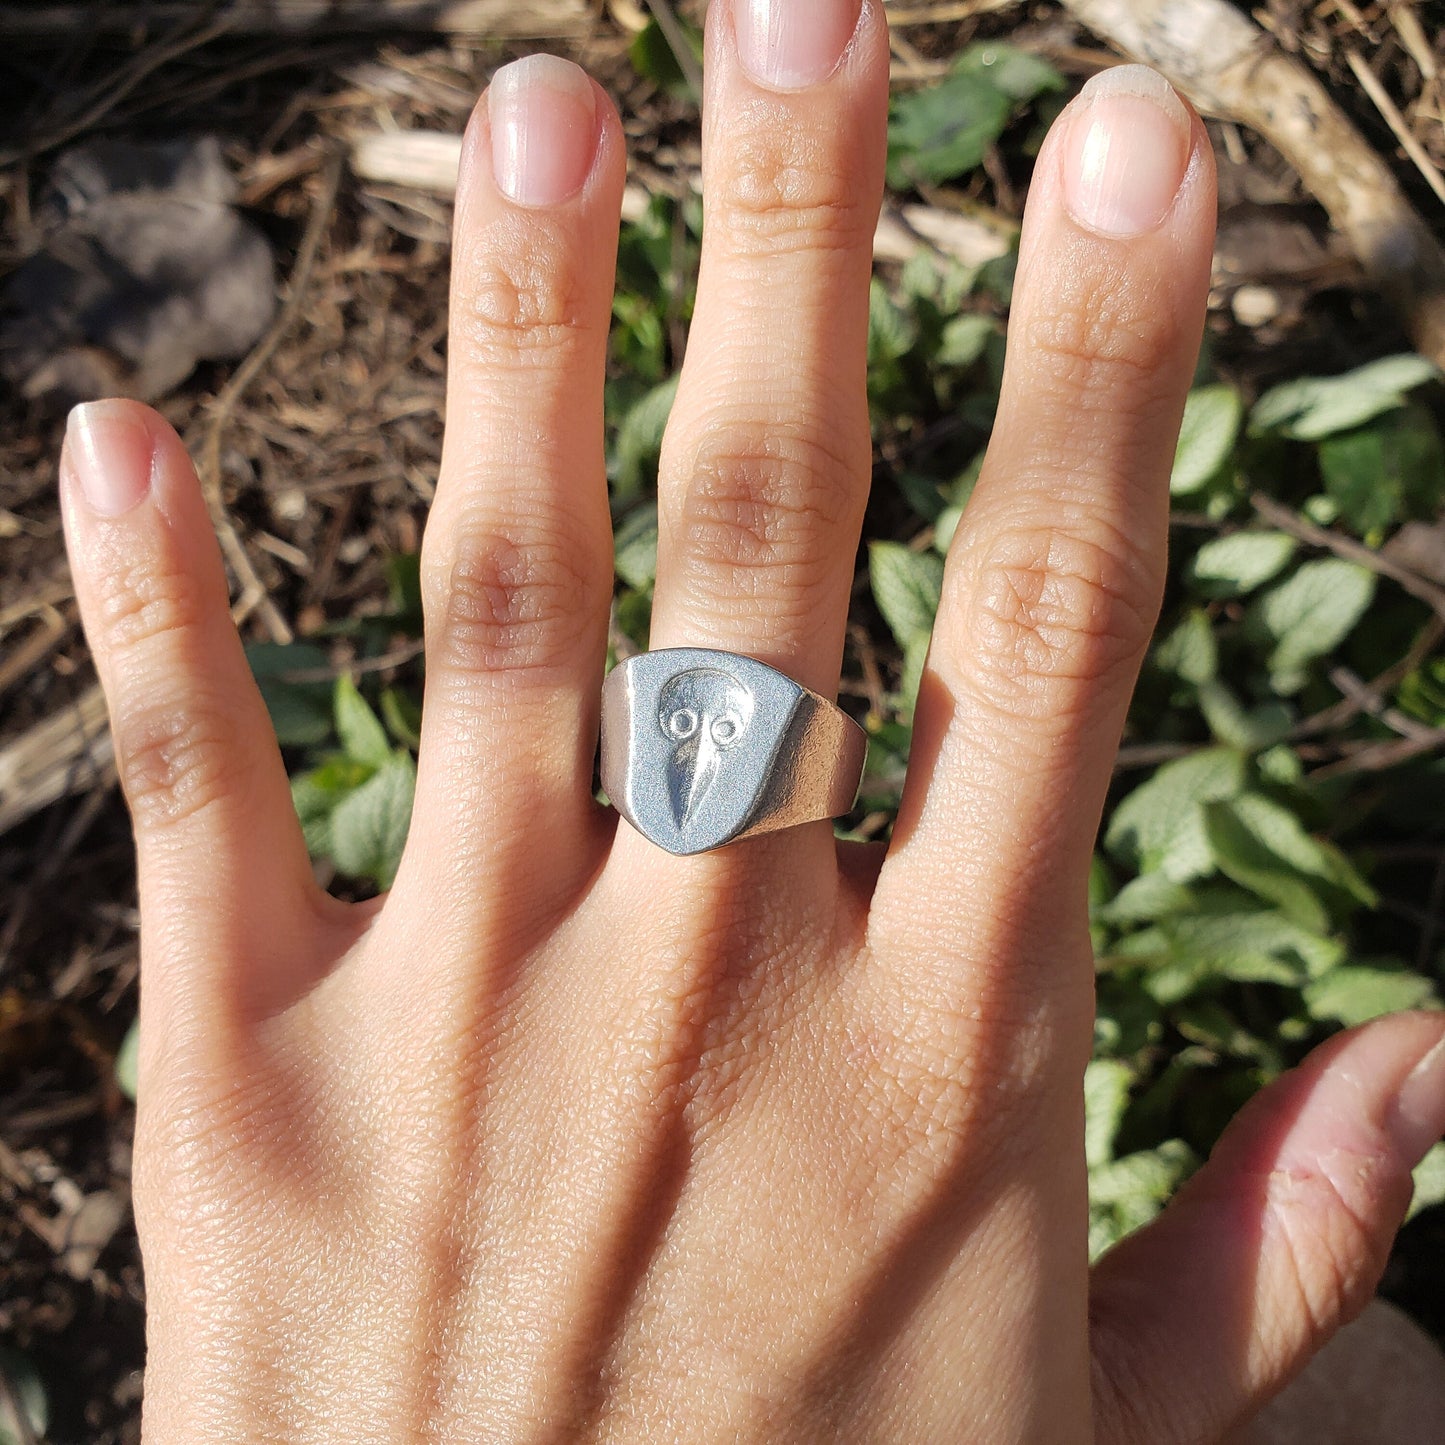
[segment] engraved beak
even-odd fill
[[[677,748],[669,764],[669,794],[678,827],[686,826],[711,786],[717,774],[720,761],[720,750],[711,735],[711,729],[703,718],[695,734]]]

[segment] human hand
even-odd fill
[[[591,799],[612,568],[602,437],[602,383],[624,155],[620,121],[602,92],[564,62],[535,59],[500,72],[470,126],[457,202],[447,442],[423,559],[429,679],[414,820],[395,888],[380,904],[344,906],[316,888],[268,722],[227,612],[224,577],[194,473],[172,431],[135,403],[102,403],[76,413],[61,469],[66,523],[83,615],[105,685],[140,858],[143,982],[135,1197],[149,1293],[148,1445],[252,1441],[1212,1441],[1251,1413],[1370,1295],[1409,1194],[1409,1168],[1445,1126],[1445,1026],[1424,1014],[1388,1019],[1334,1040],[1253,1103],[1172,1207],[1088,1273],[1080,1079],[1090,1051],[1093,973],[1085,904],[1088,862],[1125,710],[1163,586],[1169,464],[1202,327],[1215,210],[1211,153],[1201,125],[1157,78],[1133,68],[1094,81],[1055,126],[1039,158],[1025,224],[1002,397],[989,456],[952,550],[900,819],[886,858],[813,824],[688,859],[664,855]],[[878,0],[741,0],[711,6],[705,148],[706,237],[697,311],[662,465],[654,646],[714,646],[761,658],[826,696],[835,692],[871,454],[864,377],[871,242],[882,182],[889,53]]]

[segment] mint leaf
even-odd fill
[[[1154,648],[1153,659],[1158,667],[1196,685],[1202,685],[1215,677],[1218,664],[1217,645],[1209,615],[1201,608],[1189,608],[1172,632]]]
[[[1293,556],[1297,546],[1295,539],[1284,532],[1243,530],[1209,541],[1199,548],[1188,570],[1188,577],[1205,597],[1234,597],[1253,590],[1279,573]]]
[[[654,482],[665,428],[676,395],[678,377],[674,376],[653,388],[632,406],[619,424],[611,468],[615,497],[624,501],[635,498]]]
[[[936,185],[977,168],[989,146],[997,140],[1019,106],[1044,91],[1062,89],[1063,79],[1049,63],[1007,44],[990,42],[971,46],[960,57],[949,76],[936,85],[899,96],[893,102],[889,129],[888,182],[896,190],[921,184]]]
[[[1287,694],[1298,691],[1304,682],[1304,670],[1308,664],[1332,651],[1350,632],[1363,615],[1375,594],[1376,577],[1370,570],[1337,557],[1305,562],[1291,577],[1262,596],[1256,605],[1258,620],[1276,643],[1267,662],[1277,691]]]
[[[617,526],[614,538],[614,571],[627,586],[639,591],[648,591],[655,582],[657,564],[658,518],[656,503],[647,502],[634,507]]]
[[[1327,495],[1335,502],[1340,518],[1359,536],[1377,536],[1413,510],[1433,513],[1445,488],[1445,454],[1433,420],[1427,410],[1413,404],[1377,418],[1372,424],[1325,439],[1319,447],[1320,468]]]
[[[287,674],[325,669],[330,659],[322,648],[310,643],[254,643],[246,646],[246,656],[268,712],[279,743],[284,747],[307,747],[324,743],[331,737],[333,724],[332,689],[327,682],[294,682]]]
[[[1356,427],[1404,403],[1408,391],[1441,375],[1439,369],[1422,355],[1402,354],[1376,360],[1342,375],[1323,378],[1299,378],[1274,387],[1258,400],[1249,416],[1252,435],[1272,431],[1301,440],[1316,440]]]
[[[334,700],[336,730],[346,756],[353,761],[373,767],[381,767],[391,755],[391,747],[384,726],[361,695],[349,675],[343,674],[337,678]]]
[[[0,1346],[0,1368],[10,1387],[10,1391],[24,1415],[32,1435],[44,1439],[49,1423],[48,1401],[43,1384],[35,1367],[28,1357],[12,1349]],[[21,1437],[17,1425],[5,1411],[0,1411],[0,1445],[20,1445]]]
[[[1113,1156],[1113,1143],[1128,1102],[1129,1091],[1133,1080],[1133,1070],[1120,1060],[1095,1059],[1086,1066],[1084,1078],[1085,1126],[1085,1149],[1087,1163],[1091,1168],[1107,1162]]]
[[[1414,1194],[1406,1218],[1407,1222],[1425,1209],[1445,1202],[1445,1141],[1432,1146],[1413,1172]]]
[[[1230,386],[1219,384],[1195,388],[1187,396],[1170,482],[1170,492],[1176,495],[1186,495],[1200,490],[1219,472],[1232,453],[1242,420],[1243,409],[1239,393]]]
[[[932,552],[915,552],[902,544],[889,541],[871,542],[869,549],[870,580],[875,601],[899,644],[906,651],[926,643],[931,632],[940,599],[944,570],[943,560]]]
[[[122,1093],[133,1102],[137,1097],[139,1031],[138,1020],[133,1020],[125,1035],[116,1056],[114,1067],[116,1082]]]
[[[1312,1018],[1354,1026],[1384,1014],[1420,1007],[1437,1001],[1431,981],[1411,972],[1386,970],[1358,965],[1341,965],[1306,985],[1303,991],[1305,1005]]]
[[[1295,717],[1287,706],[1277,701],[1269,701],[1250,709],[1244,707],[1225,684],[1217,680],[1208,680],[1199,686],[1198,694],[1200,709],[1214,736],[1220,743],[1249,752],[1266,750],[1286,737]]]
[[[364,783],[335,806],[330,818],[331,852],[338,869],[351,876],[374,880],[381,889],[391,886],[408,832],[415,785],[415,766],[409,753],[398,750]]]
[[[1233,749],[1209,748],[1165,764],[1117,805],[1105,834],[1105,846],[1112,855],[1144,872],[1157,869],[1177,883],[1213,873],[1215,860],[1205,833],[1202,805],[1235,796],[1245,787],[1245,764],[1243,756]]]

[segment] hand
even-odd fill
[[[1249,1415],[1370,1295],[1410,1190],[1408,1170],[1445,1125],[1441,1019],[1402,1015],[1334,1040],[1253,1103],[1172,1208],[1088,1273],[1080,1076],[1090,1052],[1093,972],[1085,912],[1086,869],[1130,692],[1160,601],[1174,440],[1201,333],[1215,209],[1211,150],[1200,122],[1152,72],[1122,68],[1091,83],[1049,134],[1029,195],[1002,398],[988,460],[953,546],[897,832],[888,853],[842,846],[818,823],[681,860],[662,853],[593,802],[590,791],[612,572],[600,405],[624,156],[619,120],[603,92],[567,63],[539,57],[500,71],[469,128],[456,215],[447,444],[423,558],[429,681],[414,820],[395,888],[381,904],[343,906],[315,886],[270,728],[227,613],[224,577],[194,473],[174,433],[138,404],[100,403],[76,414],[62,465],[66,523],[87,630],[104,680],[139,852],[144,975],[135,1196],[150,1298],[147,1445],[269,1441],[1205,1442]],[[705,152],[707,235],[695,324],[663,459],[654,645],[718,646],[760,658],[828,696],[835,692],[871,455],[864,377],[871,242],[882,183],[889,54],[878,0],[743,0],[711,6]]]

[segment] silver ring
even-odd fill
[[[688,855],[711,850],[745,837],[845,814],[855,801],[866,753],[866,733],[835,705],[760,661],[725,651],[682,647],[640,654],[616,665],[603,686],[601,731],[601,783],[612,804],[641,833],[671,854]]]

